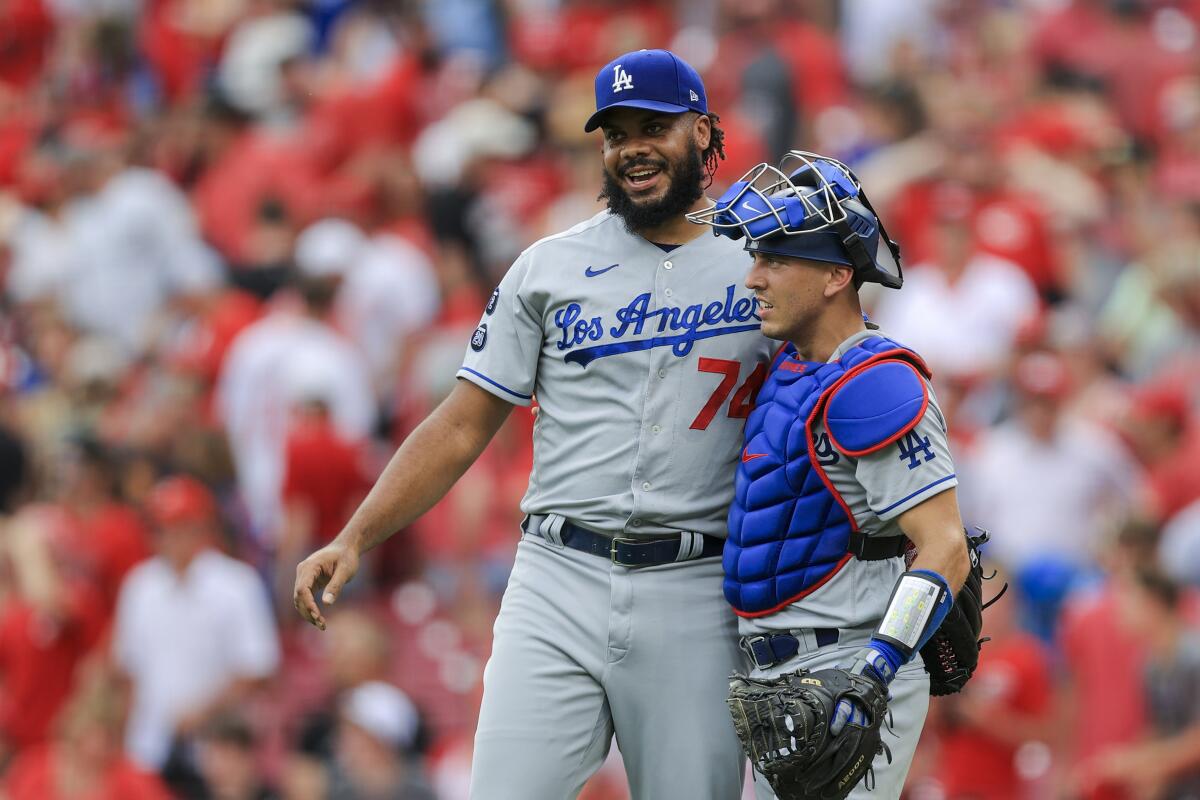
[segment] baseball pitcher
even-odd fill
[[[585,129],[601,129],[605,212],[527,248],[496,289],[470,342],[452,394],[403,444],[373,490],[336,540],[298,565],[294,602],[302,616],[322,629],[326,623],[312,592],[326,581],[323,603],[330,604],[357,567],[359,555],[431,507],[475,459],[514,406],[538,401],[532,474],[521,508],[527,515],[494,633],[474,749],[471,797],[490,800],[560,800],[574,796],[603,761],[615,732],[634,797],[726,800],[740,796],[744,761],[725,702],[729,674],[741,663],[735,618],[721,596],[721,556],[742,431],[775,345],[761,335],[758,308],[743,282],[751,260],[735,242],[689,222],[684,215],[708,205],[702,194],[724,148],[696,70],[668,51],[628,52],[602,69],[595,79],[596,110]]]
[[[899,798],[926,714],[929,695],[961,688],[976,663],[980,622],[979,571],[961,522],[955,495],[956,478],[943,420],[922,358],[865,321],[857,291],[864,281],[899,289],[902,279],[898,253],[849,168],[834,159],[794,150],[776,167],[764,163],[749,172],[713,205],[691,216],[733,239],[743,239],[754,261],[745,283],[756,295],[764,335],[783,342],[747,423],[724,553],[724,593],[740,619],[741,644],[753,667],[750,675],[734,677],[728,702],[743,746],[762,778],[755,787],[760,798]],[[910,542],[916,558],[906,565]]]

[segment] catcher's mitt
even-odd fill
[[[735,675],[731,678],[729,704],[739,739],[752,764],[767,779],[779,800],[839,800],[846,797],[870,769],[875,755],[887,751],[879,733],[887,712],[887,691],[877,680],[842,669],[827,669],[810,672],[802,669],[767,681]],[[836,705],[843,698],[852,699],[865,713],[866,725],[851,721],[835,736],[829,730]]]
[[[971,536],[968,532],[967,539],[970,561],[970,571],[948,614],[920,652],[930,679],[930,693],[936,697],[959,692],[972,676],[978,664],[980,648],[987,638],[981,638],[983,610],[999,599],[1007,588],[1007,583],[991,601],[983,602],[983,581],[994,576],[984,577],[979,547],[989,539],[988,532],[980,530],[979,535]]]

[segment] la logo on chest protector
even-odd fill
[[[620,64],[614,65],[614,81],[612,86],[614,93],[619,92],[625,89],[634,89],[634,84],[631,76]]]

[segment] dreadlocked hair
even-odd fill
[[[704,186],[705,190],[710,186],[718,166],[719,161],[725,159],[725,152],[724,143],[725,133],[718,125],[720,118],[716,113],[709,112],[705,115],[711,120],[711,133],[709,145],[702,151],[701,156],[706,174],[706,181]]]

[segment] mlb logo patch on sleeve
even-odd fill
[[[470,345],[473,350],[477,352],[481,351],[485,347],[487,340],[487,327],[486,323],[477,327],[471,338]]]

